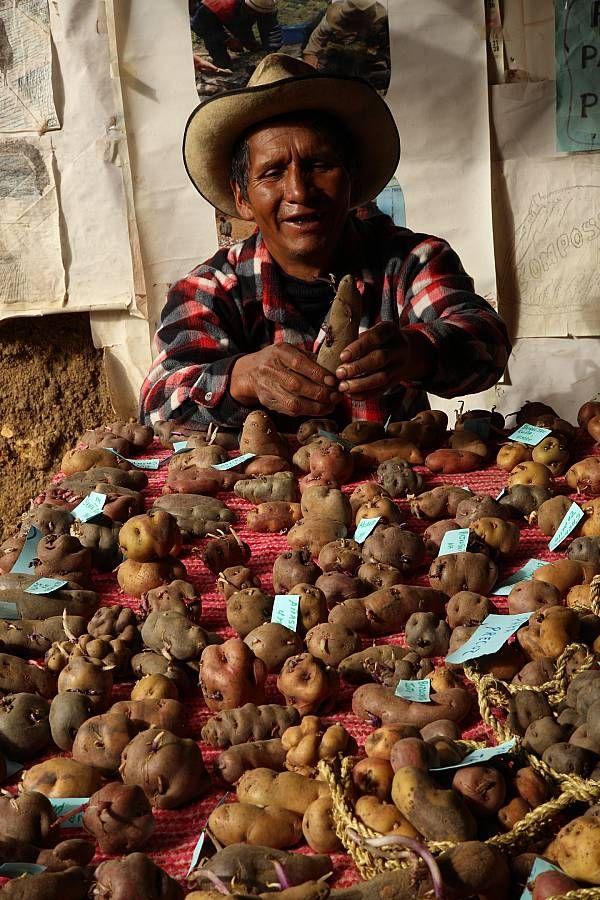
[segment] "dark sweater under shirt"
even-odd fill
[[[306,318],[316,334],[324,321],[335,295],[335,289],[328,283],[317,279],[310,281],[300,280],[281,271],[281,280],[285,294],[293,305],[301,311],[302,315]]]

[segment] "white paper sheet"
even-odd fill
[[[554,78],[555,63],[554,50],[554,0],[503,0],[503,27],[502,31],[505,45],[507,68],[507,81],[529,81],[550,80]]]
[[[64,301],[65,285],[59,231],[59,210],[54,175],[52,151],[47,140],[32,134],[15,137],[0,134],[0,318],[6,311],[15,314],[59,307]]]
[[[0,0],[0,132],[34,132],[40,134],[60,126],[54,105],[52,85],[52,57],[50,35],[48,0]]]
[[[447,239],[460,256],[465,268],[474,279],[477,292],[495,302],[496,291],[492,228],[485,9],[481,0],[404,0],[389,5],[392,76],[387,98],[398,124],[402,141],[402,156],[396,176],[405,195],[407,224],[412,230],[433,234]]]

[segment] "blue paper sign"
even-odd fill
[[[274,599],[273,611],[272,613],[271,622],[280,624],[292,631],[296,631],[298,618],[300,595],[276,595]]]
[[[381,519],[381,515],[376,517],[368,517],[362,519],[356,528],[354,539],[358,544],[363,544],[366,538],[370,535]]]
[[[475,434],[482,439],[485,440],[489,437],[491,424],[491,415],[485,416],[487,417],[468,418],[463,421],[463,428]]]
[[[440,546],[438,556],[443,556],[448,554],[466,552],[470,534],[469,528],[463,529],[456,529],[446,532],[443,537]]]
[[[0,619],[5,620],[17,620],[21,618],[18,608],[16,604],[4,601],[0,601]]]
[[[579,507],[577,503],[573,502],[559,525],[555,533],[547,545],[552,552],[570,535],[584,516],[583,510]]]
[[[486,762],[494,758],[511,752],[515,748],[516,740],[513,738],[496,746],[477,749],[466,755],[460,762],[446,766],[432,768],[431,771],[441,771],[457,769]]]
[[[401,679],[398,683],[394,692],[396,696],[407,700],[421,703],[425,703],[429,702],[430,698],[431,683],[429,679],[411,680],[407,680]]]
[[[600,82],[598,77],[600,61],[600,5],[597,0],[555,0],[556,113],[557,150],[570,152],[577,151],[588,152],[600,149]],[[582,244],[575,243],[571,234],[571,247],[578,247]],[[563,228],[566,237],[570,230]],[[568,203],[566,195],[564,201],[566,209]],[[562,256],[562,248],[559,243],[559,251]]]
[[[192,449],[188,447],[188,441],[186,440],[184,441],[178,441],[173,443],[173,449],[175,454],[183,452]]]
[[[64,580],[44,577],[37,580],[24,590],[25,593],[37,595],[49,595],[63,588],[68,585],[68,581]]]
[[[515,585],[523,581],[529,580],[536,570],[547,564],[545,561],[532,558],[514,573],[499,586],[492,591],[492,595],[497,596],[507,596]]]
[[[12,573],[23,574],[32,574],[33,570],[32,562],[36,556],[38,543],[42,536],[42,532],[34,526],[31,526],[29,530],[23,547],[18,557],[11,570]]]
[[[89,802],[89,797],[74,797],[70,798],[50,798],[50,801],[56,814],[57,818],[67,813],[72,810],[74,811]],[[84,810],[80,810],[60,824],[60,828],[73,828],[82,826]]]
[[[559,868],[547,861],[538,857],[534,862],[529,875],[526,887],[525,888],[521,895],[520,900],[532,900],[533,893],[529,885],[534,886],[536,878],[545,872],[550,871],[562,872]]]
[[[95,491],[91,491],[72,511],[72,515],[80,521],[85,523],[101,515],[107,500],[107,495]]]
[[[135,459],[125,457],[117,451],[112,448],[103,448],[112,453],[120,459],[129,463],[134,467],[145,470],[158,470],[161,462],[159,458]]]
[[[508,437],[509,439],[529,446],[535,446],[552,433],[550,429],[534,426],[528,423],[525,423]]]
[[[253,453],[246,453],[218,464],[212,464],[212,468],[220,471],[224,471],[232,469],[254,458],[257,455]]]
[[[40,864],[23,862],[8,862],[0,865],[0,875],[4,877],[13,878],[19,877],[23,875],[32,875],[39,874],[45,871],[46,867]]]
[[[507,615],[489,614],[465,643],[457,650],[446,657],[446,663],[461,664],[472,659],[497,652],[518,629],[527,623],[532,614],[532,611],[514,615]]]
[[[319,436],[326,438],[326,439],[339,444],[346,449],[351,449],[354,445],[350,442],[344,439],[337,434],[332,433],[325,430],[319,429]]]

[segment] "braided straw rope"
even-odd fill
[[[364,839],[382,836],[364,824],[355,814],[352,799],[353,794],[351,774],[356,758],[346,757],[332,765],[322,760],[319,764],[319,771],[329,785],[332,798],[333,820],[337,836],[353,860],[363,878],[368,879],[387,871],[394,871],[410,864],[406,859],[401,857],[402,849],[382,848],[376,850],[349,838],[349,829],[353,829]],[[557,797],[531,811],[508,832],[495,835],[485,842],[502,851],[512,854],[528,847],[549,829],[558,815],[577,802],[595,802],[600,800],[600,782],[590,782],[582,785],[576,784],[569,790],[565,790]],[[427,849],[436,856],[456,846],[456,842],[427,842]],[[481,743],[462,741],[460,745],[469,750],[481,747]]]
[[[595,615],[600,616],[600,575],[593,577],[590,587],[591,610]]]

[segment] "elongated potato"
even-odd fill
[[[329,796],[329,786],[324,782],[318,781],[297,773],[287,771],[280,773],[264,767],[259,767],[243,774],[237,783],[237,797],[242,802],[252,803],[262,807],[274,805],[291,811],[303,816],[309,805],[321,796]]]
[[[352,275],[346,275],[340,280],[330,311],[325,330],[325,338],[317,354],[317,363],[334,374],[340,363],[340,353],[358,337],[360,321],[362,312],[362,298],[356,286]]]
[[[208,827],[217,840],[224,846],[239,843],[272,847],[276,849],[284,849],[297,845],[302,838],[302,819],[298,814],[274,805],[269,805],[264,808],[248,802],[220,804],[209,816]]]
[[[462,688],[454,688],[438,693],[432,693],[428,704],[409,701],[397,697],[392,690],[376,684],[367,684],[359,687],[354,693],[352,701],[353,712],[363,720],[371,722],[379,722],[384,725],[388,724],[413,725],[420,729],[433,722],[443,719],[457,722],[463,720],[471,711],[472,701],[468,692]]]

